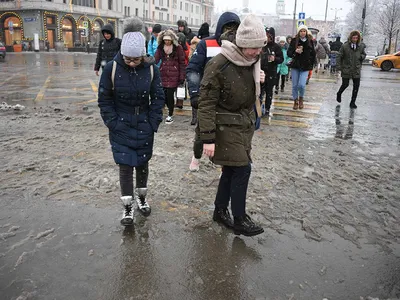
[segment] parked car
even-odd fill
[[[384,71],[389,71],[393,68],[396,69],[400,69],[400,51],[398,52],[393,54],[389,54],[376,57],[373,61],[372,63],[373,67],[381,68]]]
[[[0,57],[3,61],[5,59],[6,55],[6,50],[5,46],[1,41],[0,43]]]

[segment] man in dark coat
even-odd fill
[[[283,54],[281,48],[275,41],[275,29],[272,27],[265,28],[268,41],[267,45],[263,48],[261,64],[261,69],[265,72],[266,78],[261,94],[261,97],[263,97],[263,91],[267,92],[266,93],[265,110],[265,115],[269,116],[270,112],[270,108],[272,103],[273,92],[273,88],[276,82],[277,72],[277,66],[282,63],[284,59]]]
[[[365,44],[361,40],[361,36],[359,31],[352,31],[347,42],[343,44],[339,52],[337,59],[337,69],[341,72],[342,80],[342,84],[337,94],[337,102],[341,104],[341,97],[343,92],[349,85],[350,78],[353,80],[353,87],[352,96],[350,104],[350,108],[356,109],[357,108],[356,104],[355,104],[360,84],[361,72],[362,63],[366,56],[365,49]]]
[[[216,30],[214,35],[199,42],[192,56],[186,69],[186,76],[192,109],[192,126],[197,124],[197,113],[200,85],[200,83],[203,76],[205,67],[209,60],[221,52],[221,35],[224,34],[228,37],[233,40],[240,22],[239,16],[231,12],[224,12],[220,17],[217,24]],[[199,159],[201,158],[203,150],[203,145],[199,135],[198,127],[197,125],[195,140],[193,149],[194,153],[189,169],[192,171],[199,171]]]
[[[98,77],[100,68],[101,66],[103,70],[108,62],[113,60],[115,56],[120,50],[121,44],[121,40],[115,37],[114,29],[111,24],[106,24],[102,29],[102,33],[105,39],[100,42],[98,49],[96,61],[94,69]]]
[[[339,52],[341,47],[342,47],[343,43],[340,41],[340,37],[337,37],[335,42],[332,43],[330,47],[331,52],[332,51],[336,51]]]
[[[181,32],[185,34],[187,41],[190,45],[192,39],[196,36],[188,26],[186,21],[184,20],[178,20],[177,24],[178,26],[178,32]]]

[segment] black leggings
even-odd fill
[[[121,190],[121,196],[133,196],[133,168],[135,168],[128,165],[124,165],[120,164],[119,167],[120,184]],[[135,167],[136,171],[136,188],[147,188],[148,172],[149,174],[148,167],[148,163],[141,166]]]
[[[360,85],[360,78],[352,78],[353,82],[353,88],[351,101],[354,102],[355,102],[357,97]],[[341,95],[346,89],[349,85],[350,79],[348,78],[342,78],[342,84],[338,92],[339,95]]]
[[[165,102],[167,106],[169,111],[168,115],[171,116],[173,116],[175,101],[175,96],[176,88],[164,88],[165,100]]]
[[[282,75],[279,73],[277,74],[276,85],[276,89],[280,88],[279,87],[279,83],[281,78],[281,89],[284,89],[285,85],[286,75]]]

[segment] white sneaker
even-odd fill
[[[193,156],[189,167],[189,169],[190,171],[195,172],[199,171],[199,167],[200,163],[199,160],[194,157]]]
[[[125,226],[134,224],[133,223],[133,217],[134,209],[132,205],[132,196],[122,196],[121,198],[121,202],[122,200],[124,206],[123,213],[121,220],[120,219],[121,224]]]
[[[171,116],[167,116],[166,120],[165,121],[166,124],[170,124],[173,123],[173,117]]]

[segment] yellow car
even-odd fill
[[[390,71],[392,68],[396,69],[400,69],[400,50],[399,52],[392,54],[384,55],[376,57],[372,62],[372,66],[375,67],[380,68],[384,71]]]

